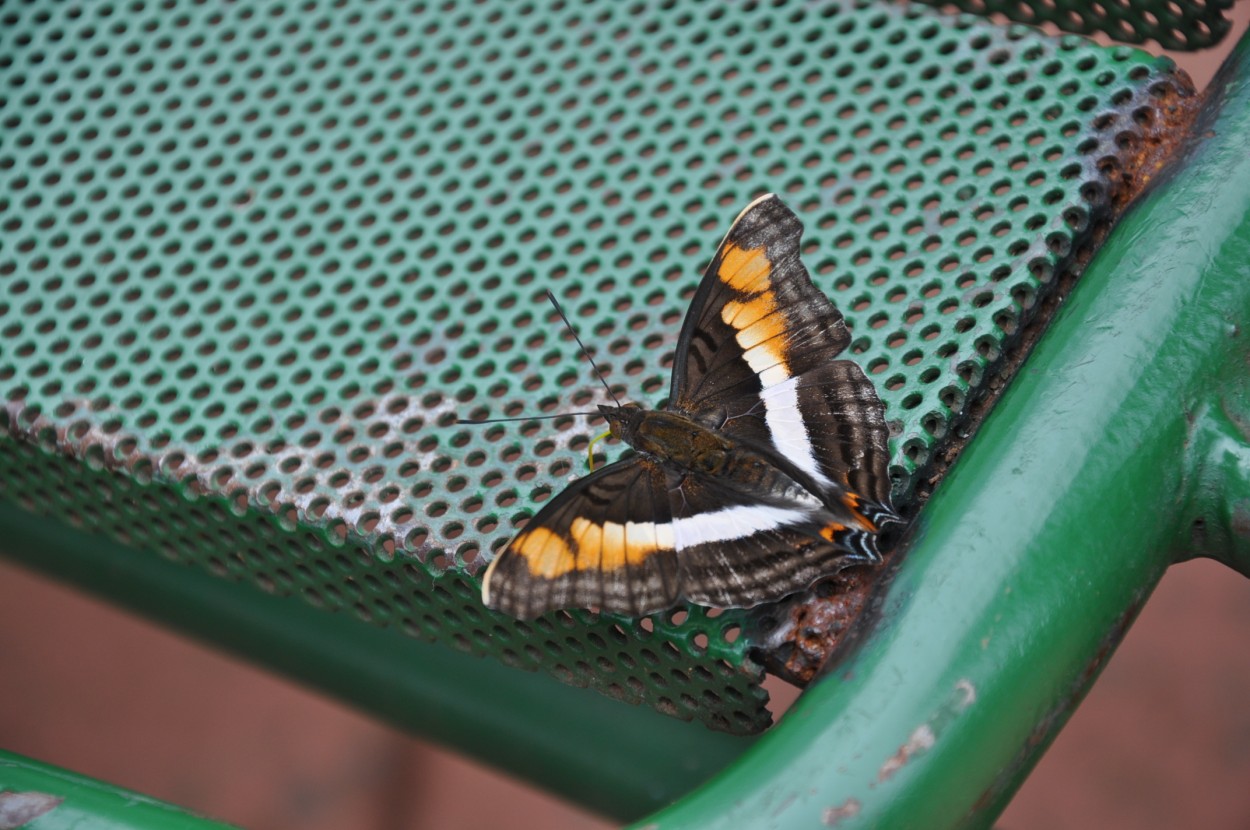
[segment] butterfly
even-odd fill
[[[891,504],[885,407],[858,364],[839,358],[851,336],[840,312],[812,282],[800,258],[801,221],[775,194],[766,194],[751,203],[738,215],[705,271],[680,331],[667,406],[653,411],[634,403],[598,406],[612,433],[636,452],[571,483],[538,512],[489,564],[482,587],[483,604],[523,620],[562,608],[594,608],[636,617],[674,606],[682,600],[721,608],[748,607],[782,598],[848,566],[881,561],[876,538],[884,524],[899,520]]]

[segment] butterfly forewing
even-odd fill
[[[717,250],[692,301],[676,352],[670,406],[730,435],[770,446],[813,479],[828,497],[847,488],[889,515],[888,432],[882,404],[870,382],[855,362],[836,359],[851,339],[841,313],[813,284],[799,257],[802,226],[796,216],[772,194],[756,200],[742,212]]]
[[[813,284],[798,255],[802,226],[796,216],[772,194],[754,201],[738,217],[711,260],[684,321],[676,353],[670,400],[689,412],[758,397],[760,391],[832,359],[849,344],[849,333],[840,313]]]

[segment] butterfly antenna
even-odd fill
[[[617,406],[621,405],[603,376],[598,367],[579,337],[576,330],[572,325],[564,311],[551,290],[547,289],[546,293],[548,298],[577,342],[582,352],[587,358],[596,374],[612,399]]]
[[[465,419],[457,418],[456,424],[473,425],[477,425],[491,423],[515,421],[523,421],[549,419],[582,415],[589,416],[599,415],[601,413],[595,412],[574,412],[570,413],[560,413],[541,415],[534,415],[510,417],[505,417],[481,419]]]

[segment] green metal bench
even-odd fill
[[[1214,555],[1246,572],[1244,365],[1245,134],[1244,43],[1205,100],[1166,59],[910,4],[426,4],[344,3],[140,6],[33,3],[5,11],[0,116],[0,524],[13,557],[246,656],[603,813],[627,820],[672,803],[644,826],[906,826],[988,826],[1060,725],[1171,560]],[[892,422],[896,500],[914,521],[891,566],[748,613],[686,607],[638,621],[572,610],[521,624],[480,606],[480,573],[522,519],[583,468],[592,428],[582,417],[468,428],[456,418],[555,413],[601,402],[593,379],[544,302],[548,287],[568,306],[619,395],[652,402],[664,389],[679,323],[702,266],[737,209],[767,190],[779,191],[806,222],[805,261],[853,328],[852,350],[878,384]],[[1037,6],[1077,29],[1197,48],[1223,36],[1223,4],[1111,6],[1100,20]],[[764,668],[811,687],[768,734]]]

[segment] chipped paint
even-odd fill
[[[836,806],[827,808],[822,815],[822,822],[827,826],[835,826],[845,819],[853,818],[859,815],[861,811],[861,802],[854,798],[850,798]]]
[[[45,793],[32,791],[17,792],[6,790],[0,792],[0,830],[15,830],[54,810],[64,801],[63,797]]]
[[[894,755],[887,759],[881,766],[878,773],[878,781],[884,782],[890,778],[904,766],[914,757],[930,750],[936,742],[936,737],[929,724],[923,724],[914,730],[907,740]]]
[[[951,692],[925,723],[915,728],[908,738],[893,755],[884,761],[878,771],[878,782],[885,782],[915,757],[932,749],[940,735],[945,731],[956,718],[975,703],[977,699],[976,687],[971,680],[964,678],[955,682]]]

